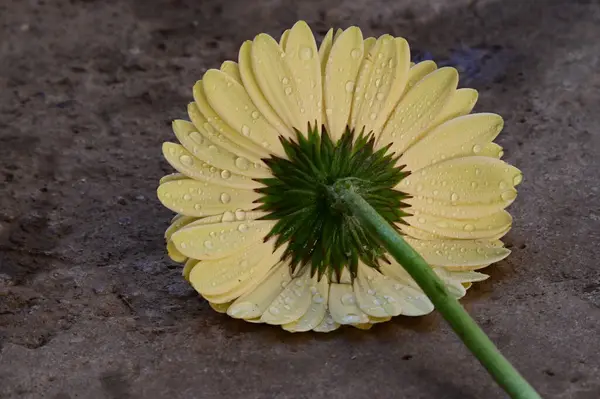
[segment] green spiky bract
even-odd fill
[[[276,237],[276,248],[288,243],[281,260],[289,261],[293,272],[298,266],[311,265],[311,276],[318,272],[320,276],[333,273],[339,278],[344,267],[348,268],[352,277],[356,276],[359,259],[368,266],[378,269],[379,261],[386,261],[384,249],[374,236],[366,231],[357,218],[350,213],[333,192],[334,185],[348,183],[393,227],[407,215],[402,209],[408,207],[402,201],[409,196],[393,188],[409,174],[396,164],[399,158],[388,152],[389,146],[376,150],[374,135],[361,132],[356,138],[353,130],[347,129],[340,139],[334,144],[324,127],[321,132],[309,125],[307,136],[296,130],[296,140],[279,137],[288,159],[274,156],[264,160],[275,177],[256,180],[266,186],[255,190],[263,196],[257,202],[262,204],[258,209],[269,213],[261,219],[278,221],[264,240]]]

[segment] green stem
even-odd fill
[[[332,188],[342,203],[366,226],[377,235],[381,242],[388,251],[405,269],[412,277],[455,331],[467,347],[488,371],[495,380],[512,398],[525,399],[537,399],[541,398],[534,389],[499,351],[493,343],[470,316],[458,301],[449,294],[444,284],[427,263],[377,211],[372,207],[357,193],[353,189],[351,184],[341,182]]]

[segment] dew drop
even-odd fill
[[[377,100],[382,101],[384,98],[384,94],[380,92],[376,94],[376,96]]]
[[[231,172],[227,170],[223,170],[221,173],[221,177],[224,179],[229,179],[231,176]]]
[[[197,144],[202,145],[204,141],[204,139],[202,135],[200,133],[193,131],[194,132],[190,132],[189,135],[190,139],[196,143]]]
[[[471,183],[471,188],[473,188],[473,189],[477,187],[478,185],[478,183],[474,181],[472,182]]]
[[[223,204],[225,204],[229,203],[231,199],[230,195],[226,193],[222,193],[220,196],[220,199]]]
[[[234,212],[227,211],[223,213],[221,221],[224,222],[231,222],[235,220],[235,215],[232,213]]]
[[[201,205],[199,204],[195,204],[194,207],[194,209],[199,210],[201,209]]]
[[[240,209],[239,209],[235,211],[235,216],[236,220],[240,221],[245,219],[246,217],[246,212]]]
[[[349,81],[346,82],[345,88],[348,93],[352,92],[354,88],[354,82],[349,80]]]
[[[499,188],[503,190],[507,188],[507,183],[503,181],[502,180],[499,184]]]
[[[451,196],[451,201],[453,202],[457,201],[459,197],[458,194],[454,193],[452,193]]]
[[[287,77],[283,77],[282,79],[282,83],[285,85],[287,85],[289,83],[289,79]]]
[[[359,316],[354,314],[349,314],[342,317],[342,323],[347,324],[355,324],[360,322],[361,320]]]
[[[193,165],[193,160],[190,156],[186,155],[182,155],[180,158],[181,163],[185,165],[189,166]]]
[[[238,227],[238,231],[242,233],[244,233],[248,231],[248,226],[245,224],[240,224]]]
[[[353,49],[350,54],[353,59],[357,59],[359,58],[361,53],[359,49]]]
[[[190,201],[192,198],[190,194],[185,194],[183,197],[184,200],[186,201]]]
[[[480,175],[481,174],[481,170],[479,169],[475,169],[475,175]]]
[[[214,132],[214,130],[211,124],[207,122],[205,124],[204,122],[204,126],[203,124],[205,130],[210,134]]]
[[[257,119],[258,119],[260,115],[258,111],[254,111],[251,113],[251,117],[256,120]]]
[[[290,95],[292,92],[292,88],[290,87],[286,87],[284,91],[286,95]]]
[[[244,136],[249,136],[250,132],[250,128],[246,125],[242,125],[241,131]]]
[[[370,289],[367,291],[368,294],[372,296],[376,294],[376,292],[374,290]]]
[[[331,108],[327,108],[326,111],[325,111],[327,115],[332,115],[333,111]]]
[[[314,303],[319,304],[323,303],[324,302],[324,298],[319,294],[318,293],[314,295],[312,299]]]
[[[375,120],[377,118],[377,114],[375,113],[371,113],[370,115],[370,119],[373,120]]]
[[[235,166],[241,170],[247,170],[249,167],[249,162],[246,158],[240,157],[239,157],[235,159]]]
[[[206,249],[210,249],[209,250],[213,248],[214,246],[213,242],[209,240],[205,240],[207,241],[204,241],[204,245]]]
[[[425,223],[425,219],[424,218],[420,218],[419,217],[418,222],[422,224]]]
[[[472,147],[473,154],[474,153],[476,154],[482,151],[482,146],[477,144]]]
[[[305,47],[300,50],[299,55],[300,59],[305,60],[307,60],[312,59],[313,55],[313,51],[311,48]]]
[[[184,242],[181,242],[180,245],[181,248],[185,249],[187,246],[188,245]]]
[[[474,230],[476,228],[471,224],[465,224],[463,228],[465,229],[463,230],[470,232]]]
[[[381,79],[376,79],[375,84],[376,87],[380,87],[381,85]]]

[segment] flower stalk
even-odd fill
[[[377,211],[355,191],[351,183],[340,181],[332,186],[332,192],[336,194],[339,200],[364,226],[368,228],[388,251],[405,269],[421,288],[466,346],[487,370],[494,379],[513,399],[537,399],[541,398],[535,390],[500,352],[489,338],[454,297],[450,295],[444,284],[427,263]]]

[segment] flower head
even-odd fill
[[[501,117],[492,113],[470,114],[478,96],[474,89],[457,89],[458,72],[450,67],[438,68],[431,60],[412,65],[407,41],[387,35],[364,39],[360,29],[330,30],[318,48],[310,28],[302,21],[283,34],[279,43],[265,33],[241,45],[238,63],[226,61],[219,70],[210,69],[194,87],[194,102],[187,107],[191,122],[176,120],[172,126],[180,144],[164,143],[163,156],[179,172],[162,178],[157,195],[165,206],[178,213],[165,235],[170,258],[185,263],[184,275],[214,309],[248,321],[280,325],[288,331],[331,331],[346,323],[363,329],[398,315],[419,316],[433,311],[433,305],[403,268],[361,226],[355,217],[337,203],[331,187],[348,181],[364,199],[420,253],[456,297],[462,297],[471,284],[489,277],[477,271],[509,255],[500,238],[510,230],[511,217],[504,209],[514,201],[521,176],[519,170],[500,160],[503,148],[492,142],[504,126]]]

